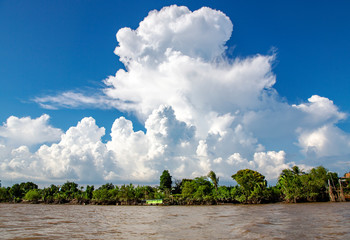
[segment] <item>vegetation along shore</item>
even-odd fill
[[[280,175],[276,186],[268,186],[264,176],[258,172],[253,170],[247,169],[240,170],[231,177],[238,184],[234,186],[219,186],[219,179],[213,171],[210,171],[207,176],[203,176],[192,179],[173,180],[168,170],[164,170],[160,178],[159,186],[136,186],[132,184],[117,186],[111,183],[107,183],[96,189],[94,186],[79,187],[77,183],[67,181],[62,186],[54,185],[41,189],[34,182],[24,182],[19,184],[15,184],[11,187],[0,187],[0,202],[15,203],[35,203],[58,204],[88,204],[111,205],[145,205],[153,201],[148,200],[155,199],[159,200],[154,202],[166,205],[194,205],[235,203],[252,204],[282,202],[292,203],[301,202],[332,201],[345,201],[350,195],[350,174],[347,174],[343,177],[338,177],[337,173],[331,172],[321,166],[314,168],[307,172],[302,172],[298,166],[295,166],[290,169],[284,169]]]

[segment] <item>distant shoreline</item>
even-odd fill
[[[189,179],[176,180],[172,183],[172,178],[168,170],[164,170],[160,178],[160,186],[144,186],[129,184],[118,186],[108,182],[96,189],[93,185],[81,186],[74,182],[67,182],[61,185],[54,185],[41,189],[33,182],[16,183],[11,187],[0,187],[0,202],[17,203],[49,204],[92,205],[212,205],[235,204],[261,204],[283,202],[289,203],[310,202],[344,202],[350,200],[350,176],[339,177],[336,173],[330,172],[321,166],[312,169],[308,172],[303,172],[297,165],[289,169],[284,169],[280,175],[276,186],[268,186],[264,176],[259,172],[249,169],[244,169],[231,176],[238,184],[234,186],[219,186],[219,179],[214,172],[210,171],[208,175]]]
[[[89,205],[92,206],[221,206],[240,205],[244,206],[251,205],[258,205],[281,204],[285,204],[290,205],[297,204],[301,204],[324,203],[339,203],[341,202],[324,201],[320,201],[306,202],[308,201],[300,202],[296,202],[296,203],[284,201],[276,202],[254,203],[227,202],[200,202],[200,201],[184,204],[170,203],[166,202],[162,204],[147,204],[144,202],[136,202],[138,203],[133,202],[131,203],[121,202],[114,204],[102,203],[98,203],[94,201],[89,203],[87,202],[80,203],[76,201],[67,202],[61,203],[53,202],[47,203],[43,201],[34,202],[30,201],[22,201],[20,202],[0,202],[1,205],[67,205],[65,206],[73,205],[78,206],[76,205],[85,206]],[[350,202],[349,200],[344,202]]]

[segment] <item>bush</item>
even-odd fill
[[[37,202],[41,199],[41,195],[37,189],[33,189],[31,190],[30,190],[25,194],[24,199],[31,202]]]

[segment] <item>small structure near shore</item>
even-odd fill
[[[350,201],[350,195],[348,194],[344,194],[343,188],[343,184],[348,182],[348,181],[350,178],[350,172],[344,175],[344,177],[339,178],[339,188],[338,190],[336,186],[334,186],[334,182],[332,185],[329,179],[328,181],[328,185],[329,191],[330,201],[335,202],[337,201],[340,202]]]
[[[146,204],[149,205],[162,205],[163,203],[163,199],[148,199],[150,200],[146,200]]]

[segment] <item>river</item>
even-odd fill
[[[320,203],[286,204],[246,205],[190,206],[132,206],[56,205],[15,204],[0,204],[0,239],[145,239],[350,239],[350,202],[344,203]]]

